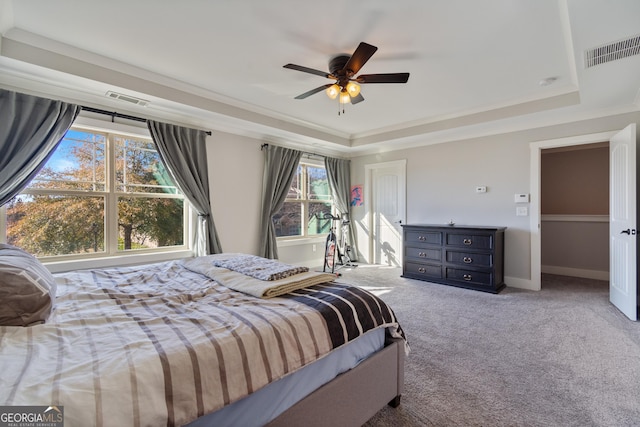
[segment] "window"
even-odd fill
[[[316,235],[329,233],[332,221],[323,219],[325,213],[331,213],[333,205],[325,168],[322,166],[301,162],[298,166],[296,174],[293,180],[283,206],[273,218],[277,237],[311,237]]]
[[[162,163],[151,139],[99,132],[73,126],[67,133],[45,166],[24,190],[7,204],[6,215],[7,242],[20,247],[39,257],[60,257],[107,256],[132,252],[150,252],[170,248],[184,248],[188,226],[188,207],[183,196],[174,185]]]

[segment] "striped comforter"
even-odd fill
[[[0,327],[0,405],[64,405],[65,426],[146,426],[181,425],[242,398],[272,381],[293,372],[371,329],[385,327],[394,336],[403,335],[393,313],[382,301],[363,290],[332,282],[296,291],[292,294],[265,300],[230,290],[207,277],[187,269],[178,260],[140,267],[79,271],[57,275],[58,291],[55,311],[46,324],[29,327]]]

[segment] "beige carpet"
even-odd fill
[[[640,426],[640,323],[630,321],[608,302],[608,282],[544,275],[543,290],[538,292],[508,288],[496,295],[401,278],[399,268],[363,266],[342,270],[342,281],[366,287],[378,294],[393,307],[408,337],[412,350],[405,365],[405,389],[399,409],[385,408],[367,423],[366,427],[383,426]]]

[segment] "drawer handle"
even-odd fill
[[[468,238],[467,238],[463,239],[464,246],[465,245],[471,245],[472,243],[472,239]]]
[[[418,235],[418,240],[421,241],[425,241],[426,239],[426,237],[421,235],[419,237]]]
[[[420,267],[419,269],[418,267],[418,272],[423,273],[427,272],[426,271],[426,269],[422,267]]]
[[[427,255],[427,253],[421,252],[419,252],[418,255],[420,257],[426,257]]]
[[[465,274],[464,273],[463,278],[466,281],[470,281],[472,280],[472,276],[469,274]]]
[[[463,262],[467,264],[471,264],[473,262],[472,258],[468,257],[464,257],[463,260]]]

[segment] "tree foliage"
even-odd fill
[[[104,193],[97,195],[91,191],[103,192],[107,185],[104,145],[78,142],[69,144],[64,148],[68,166],[60,170],[56,170],[48,165],[40,171],[25,193],[17,196],[7,205],[7,234],[9,242],[39,256],[100,252],[105,250],[105,212],[107,208],[107,200]],[[183,203],[182,199],[155,197],[151,193],[162,193],[172,184],[163,167],[155,150],[144,141],[118,140],[117,145],[115,172],[116,191],[122,194],[117,196],[118,232],[119,249],[127,250],[136,248],[181,245],[183,241]]]

